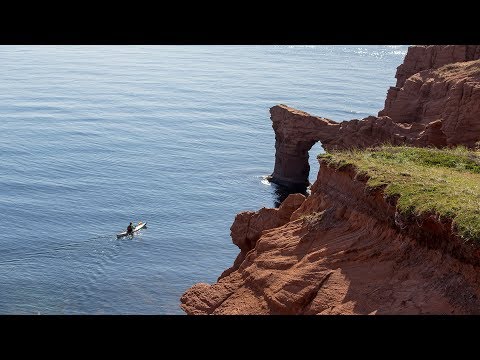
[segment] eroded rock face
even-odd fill
[[[232,267],[224,271],[220,277],[221,278],[236,270],[244,259],[247,253],[255,247],[257,241],[264,231],[284,225],[290,220],[292,214],[301,206],[305,199],[304,195],[298,193],[294,194],[290,194],[282,203],[279,208],[263,208],[256,212],[250,211],[245,211],[237,214],[233,223],[230,229],[231,233],[232,242],[239,247],[241,251],[237,257]]]
[[[472,148],[480,138],[480,60],[450,64],[434,70],[424,70],[409,77],[404,83],[403,87],[395,91],[389,90],[385,109],[379,112],[379,115],[390,117],[395,123],[403,123],[427,125],[436,122],[441,122],[440,130],[444,133],[446,140],[446,145],[464,145]],[[427,141],[426,145],[435,145]]]
[[[472,249],[465,249],[465,244],[451,233],[451,225],[438,223],[434,218],[407,225],[408,231],[402,231],[405,224],[396,222],[395,204],[384,198],[382,191],[370,191],[365,186],[366,179],[361,179],[350,168],[339,171],[322,164],[313,192],[291,216],[291,220],[282,226],[264,231],[237,269],[221,278],[214,285],[198,284],[189,289],[181,298],[182,308],[189,314],[474,314],[480,313],[480,253]],[[438,233],[433,242],[421,232],[431,233],[433,228]],[[422,245],[421,238],[428,242]]]
[[[436,46],[414,46],[409,48],[404,63],[397,68],[397,86],[388,90],[384,109],[379,112],[378,117],[372,116],[362,119],[339,122],[316,116],[282,105],[273,106],[270,110],[276,142],[275,167],[270,179],[275,183],[286,186],[308,185],[309,166],[308,161],[309,156],[308,152],[318,140],[326,150],[371,147],[386,143],[397,145],[404,144],[439,147],[461,145],[473,147],[480,139],[480,60],[474,60],[480,58],[480,45],[467,45]]]
[[[263,208],[256,212],[248,211],[242,212],[237,215],[230,229],[233,243],[239,247],[243,251],[247,252],[254,248],[256,242],[263,231],[283,225],[289,221],[293,212],[299,208],[305,199],[304,195],[296,193],[297,194],[290,194],[284,201],[279,208]]]
[[[462,62],[480,59],[480,45],[440,45],[418,46],[410,46],[403,62],[398,68],[395,76],[397,80],[396,87],[401,88],[409,77],[421,71],[431,69],[436,69],[445,65],[458,62]]]

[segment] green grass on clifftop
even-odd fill
[[[360,173],[366,173],[369,177],[367,184],[372,187],[385,186],[384,192],[388,195],[398,195],[397,208],[404,214],[419,214],[431,212],[453,219],[457,227],[458,234],[466,240],[475,240],[480,242],[480,151],[470,151],[462,147],[444,150],[425,148],[383,146],[375,149],[343,151],[321,154],[319,158],[338,168],[348,165],[353,165]]]

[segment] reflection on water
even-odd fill
[[[308,188],[304,186],[292,187],[288,187],[288,188],[281,185],[279,185],[275,183],[271,183],[272,191],[274,195],[274,204],[275,208],[278,208],[281,204],[288,196],[290,194],[296,193],[300,193],[306,196],[310,195],[309,194],[309,190]]]

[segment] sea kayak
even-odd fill
[[[133,231],[132,235],[138,231],[144,228],[146,228],[146,224],[148,223],[140,222],[135,226],[135,227]],[[119,239],[123,237],[127,236],[127,232],[125,230],[124,232],[117,234],[117,239]]]

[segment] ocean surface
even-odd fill
[[[224,270],[231,266],[239,250],[231,242],[229,229],[237,212],[273,206],[278,199],[276,187],[263,179],[273,171],[275,148],[268,108],[280,103],[338,121],[374,115],[382,108],[388,87],[395,84],[394,75],[406,52],[407,46],[0,46],[0,208],[2,236],[0,240],[0,314],[183,314],[178,300],[186,289],[197,282],[213,283]],[[130,221],[145,221],[149,227],[134,237],[117,240],[115,234],[124,230]],[[323,151],[320,143],[310,151],[311,181],[315,179],[318,169],[316,155]]]

